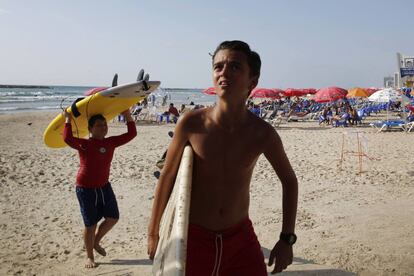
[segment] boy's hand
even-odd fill
[[[288,265],[292,264],[293,258],[293,251],[292,246],[287,244],[283,241],[279,240],[274,247],[270,253],[268,266],[272,266],[275,262],[275,266],[271,274],[273,274],[281,272],[285,269],[286,269]]]
[[[63,112],[62,110],[62,116],[64,117],[66,122],[70,122],[71,118],[71,114],[67,112],[66,108]]]
[[[122,112],[121,111],[121,115],[125,116],[123,117],[128,117],[126,116],[131,115],[130,110],[128,109],[126,110]]]
[[[148,238],[147,250],[147,254],[148,254],[150,259],[153,260],[156,252],[159,239],[159,235],[149,235]]]
[[[127,122],[129,122],[133,121],[133,118],[132,117],[129,109],[126,110],[122,112],[121,111],[121,116],[122,114],[125,118]]]

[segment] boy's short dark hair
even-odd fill
[[[96,114],[92,116],[91,116],[88,121],[88,129],[91,129],[94,125],[97,120],[99,120],[106,121],[105,117],[101,114]]]
[[[249,45],[246,43],[242,41],[236,40],[232,40],[234,41],[224,41],[218,45],[212,57],[214,63],[214,59],[218,51],[227,49],[228,50],[239,51],[245,54],[246,55],[248,64],[250,68],[250,76],[255,76],[260,77],[261,61],[259,54],[256,52],[251,50]]]

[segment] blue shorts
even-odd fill
[[[85,226],[88,227],[92,226],[98,223],[102,218],[110,218],[119,219],[119,212],[117,203],[115,195],[109,182],[106,185],[100,188],[88,188],[80,187],[76,186],[76,192],[78,200],[80,205],[80,209],[83,219]]]

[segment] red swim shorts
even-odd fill
[[[267,275],[263,252],[259,243],[251,222],[248,217],[236,225],[228,229],[217,232],[209,230],[199,226],[190,224],[188,232],[186,271],[186,276],[202,276],[206,275],[211,276],[231,276],[236,275],[240,276],[263,275]]]

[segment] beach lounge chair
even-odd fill
[[[378,130],[377,131],[378,133],[383,131],[388,130],[393,128],[402,129],[402,125],[406,123],[405,121],[399,120],[387,120],[385,121],[380,121],[372,123],[370,123],[370,127],[371,126]]]
[[[300,114],[294,114],[290,115],[287,119],[287,122],[294,121],[307,121],[313,119],[313,114],[309,113],[303,114],[298,113]]]
[[[349,113],[344,113],[339,120],[332,120],[332,125],[333,127],[337,127],[341,126],[346,127],[348,126],[348,122],[350,115]]]
[[[414,128],[414,121],[412,122],[404,123],[399,125],[404,131],[408,133],[409,132],[411,132]]]
[[[283,117],[279,115],[280,116],[272,117],[274,118],[265,119],[266,123],[267,122],[274,127],[279,127],[279,126],[283,121],[287,122],[287,117]]]

